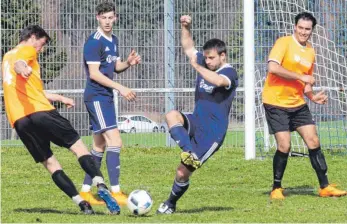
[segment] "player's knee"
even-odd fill
[[[318,136],[313,136],[308,139],[307,140],[307,147],[313,149],[311,148],[316,148],[320,146],[320,144]]]
[[[167,122],[169,126],[171,126],[178,123],[182,123],[182,125],[184,121],[182,116],[178,111],[174,110],[173,110],[169,112],[165,115],[166,119],[166,123]]]
[[[181,164],[177,169],[176,174],[176,180],[179,182],[184,182],[188,181],[190,176],[192,173],[192,172],[188,170],[185,166]]]
[[[289,143],[287,142],[279,142],[277,145],[278,150],[282,152],[286,153],[290,151],[291,145],[289,141]]]
[[[122,147],[122,139],[121,139],[119,135],[119,137],[117,136],[105,136],[106,147],[107,146],[113,146]]]

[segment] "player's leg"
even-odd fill
[[[190,131],[192,128],[187,117],[178,111],[174,110],[172,110],[166,114],[166,121],[168,125],[169,131],[172,138],[184,152],[188,152],[192,150],[192,146],[190,142]]]
[[[92,149],[90,152],[96,163],[96,167],[100,169],[103,156],[106,144],[104,137],[100,134],[93,134],[93,141],[92,145],[93,145]],[[86,173],[84,180],[80,194],[82,197],[84,199],[93,205],[101,205],[105,204],[104,201],[98,200],[95,197],[91,191],[92,183],[92,178],[87,174]]]
[[[100,138],[96,139],[101,141],[101,136],[104,141],[103,144],[105,144],[106,159],[106,163],[111,186],[112,195],[117,201],[120,205],[125,205],[127,201],[127,196],[121,192],[119,183],[120,171],[120,153],[122,145],[122,142],[119,131],[117,128],[116,114],[114,104],[113,102],[103,101],[95,101],[93,102],[87,102],[85,103],[89,113],[90,117],[90,121],[92,125],[94,136],[100,136]]]
[[[65,147],[70,149],[77,157],[81,167],[87,174],[91,176],[94,185],[98,186],[98,194],[101,195],[111,213],[120,214],[120,209],[117,203],[111,196],[110,192],[108,191],[104,181],[103,176],[100,170],[97,166],[95,161],[85,145],[81,140],[79,135],[68,120],[60,115],[56,110],[52,111],[43,112],[39,115],[35,115],[31,117],[36,126],[42,128],[47,134],[52,142],[59,146]]]
[[[317,134],[315,125],[309,124],[310,125],[305,125],[297,128],[297,132],[300,134],[303,139],[309,150],[309,157],[313,168],[316,172],[319,182],[320,186],[319,195],[323,197],[336,196],[342,196],[347,194],[347,192],[338,189],[333,186],[329,185],[327,174],[327,166],[323,152],[321,150],[319,139]]]
[[[110,179],[111,191],[112,195],[117,201],[120,205],[126,205],[127,201],[127,195],[126,195],[121,191],[119,182],[120,174],[120,166],[121,168],[120,159],[120,154],[122,145],[122,141],[121,139],[119,130],[116,128],[105,131],[105,132],[101,134],[103,135],[106,142],[106,162],[109,178]]]
[[[282,180],[286,167],[291,146],[290,141],[291,143],[290,126],[289,111],[283,108],[279,108],[269,105],[264,104],[265,114],[269,129],[269,133],[275,135],[277,145],[277,149],[273,158],[273,188],[270,195],[271,199],[284,199],[282,184]]]
[[[175,212],[176,210],[176,204],[177,202],[183,195],[187,190],[189,186],[189,178],[195,170],[195,168],[186,165],[182,163],[178,166],[176,173],[176,174],[172,188],[171,192],[168,199],[165,202],[161,203],[157,211],[157,214],[171,214]]]
[[[53,155],[50,146],[49,136],[46,131],[39,128],[32,123],[31,119],[25,117],[15,122],[15,128],[19,136],[36,162],[42,163],[52,176],[52,178],[56,185],[78,205],[85,214],[92,214],[93,212],[91,206],[82,199],[79,195],[75,186],[67,175],[65,174],[60,165]]]
[[[81,211],[85,213],[86,214],[93,214],[94,212],[89,202],[86,201],[79,195],[77,190],[75,186],[71,180],[65,173],[57,160],[53,154],[51,157],[46,160],[42,162],[43,165],[48,171],[52,176],[54,183],[80,207]]]

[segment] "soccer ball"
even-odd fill
[[[150,211],[153,204],[153,201],[150,195],[147,191],[143,190],[134,190],[133,193],[132,191],[128,197],[128,200],[127,205],[132,214],[137,215],[142,215],[146,214]]]

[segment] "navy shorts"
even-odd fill
[[[294,131],[299,127],[306,125],[310,125],[315,124],[314,119],[313,121],[312,115],[307,104],[294,108],[283,108],[277,107],[272,105],[264,104],[265,114],[269,129],[269,134],[274,134],[278,132],[286,131],[290,131],[290,132]]]
[[[91,126],[91,130],[95,133],[102,133],[108,130],[117,128],[116,114],[115,110],[114,103],[113,101],[91,101],[89,102],[85,102],[86,107],[89,114],[89,119]]]
[[[200,121],[194,114],[185,114],[181,113],[184,119],[184,127],[188,132],[191,141],[192,147],[192,153],[194,153],[200,161],[202,163],[206,162],[216,151],[218,151],[222,144],[226,133],[217,133],[212,127],[211,129],[212,124],[208,126],[208,122],[204,121],[204,122]]]

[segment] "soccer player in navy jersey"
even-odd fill
[[[205,162],[219,149],[223,142],[225,137],[229,121],[229,114],[233,100],[235,96],[235,91],[238,84],[238,77],[236,71],[226,62],[227,56],[225,43],[218,39],[212,39],[206,42],[203,47],[203,53],[197,51],[194,46],[194,42],[190,33],[191,17],[187,15],[181,17],[181,43],[185,53],[189,57],[191,65],[198,73],[196,80],[195,95],[195,106],[193,114],[186,115],[175,110],[170,111],[166,116],[166,120],[168,125],[171,136],[177,143],[182,150],[180,155],[181,162],[177,169],[175,178],[169,198],[158,207],[157,214],[170,214],[175,212],[176,208],[176,202],[179,200],[189,187],[189,179],[193,172]]]
[[[96,7],[97,16],[96,17],[99,25],[97,31],[91,34],[85,43],[83,52],[85,69],[87,78],[84,96],[84,101],[88,112],[93,133],[93,147],[91,152],[99,167],[104,153],[106,150],[106,161],[110,182],[112,195],[117,201],[119,205],[125,205],[127,200],[127,196],[121,192],[119,183],[120,167],[120,154],[122,143],[119,130],[118,131],[114,105],[113,90],[116,90],[129,101],[134,101],[137,95],[130,89],[112,80],[115,72],[119,73],[124,71],[131,66],[141,63],[141,58],[133,49],[126,60],[122,61],[119,56],[118,45],[118,40],[116,36],[112,34],[112,29],[114,24],[117,19],[115,12],[115,5],[110,2],[105,2],[100,4]],[[105,203],[96,199],[91,192],[91,186],[92,182],[90,176],[86,174],[80,195],[87,201],[93,205]]]

